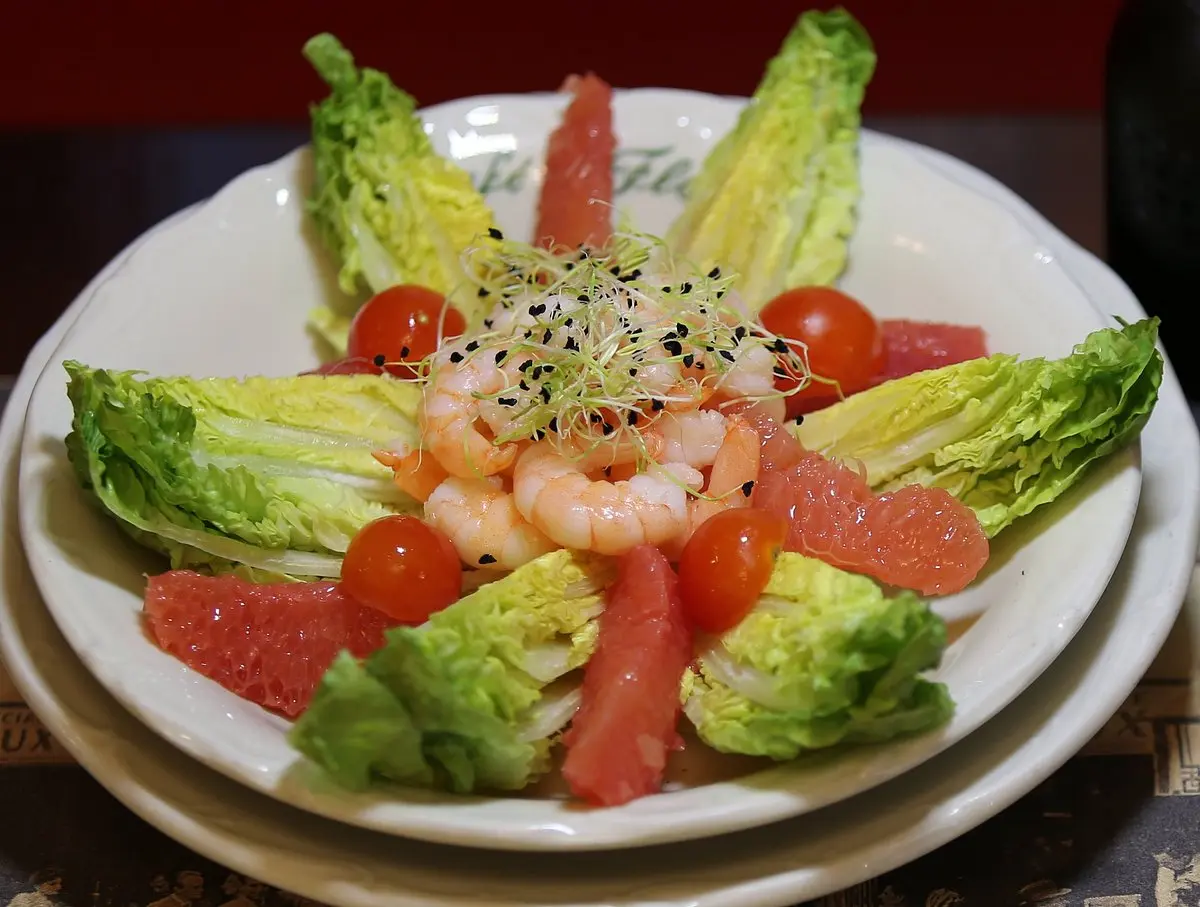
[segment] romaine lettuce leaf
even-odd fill
[[[874,581],[798,554],[783,553],[757,606],[737,627],[711,642],[701,653],[698,666],[684,682],[685,711],[703,741],[721,751],[788,760],[804,752],[841,743],[876,742],[940,725],[954,710],[946,688],[918,676],[938,664],[946,643],[945,624],[910,591],[889,598]]]
[[[715,264],[738,272],[740,282],[734,286],[754,311],[780,292],[794,286],[831,283],[845,267],[847,240],[856,226],[856,206],[861,192],[858,171],[858,146],[861,102],[877,61],[867,31],[847,12],[840,8],[828,12],[810,11],[800,16],[735,127],[712,150],[691,185],[687,205],[668,233],[667,240],[676,258],[689,260],[704,270]]]
[[[340,262],[339,282],[344,292],[354,295],[365,289],[374,294],[396,284],[421,284],[450,297],[470,322],[482,305],[462,263],[463,253],[493,226],[493,214],[466,171],[436,153],[410,96],[396,87],[384,73],[368,68],[356,69],[352,56],[331,34],[321,34],[307,41],[303,53],[332,89],[330,96],[311,110],[315,182],[309,209],[323,237]]]
[[[973,509],[990,538],[1019,518],[1060,496],[1080,479],[1089,465],[1137,438],[1153,410],[1162,378],[1163,359],[1155,347],[1159,320],[1153,318],[1091,333],[1069,356],[1058,360],[1033,359],[1021,361],[1010,355],[995,355],[889,381],[808,416],[793,431],[802,443],[826,456],[861,461],[875,490],[885,491],[916,483],[943,487]]]
[[[219,572],[240,564],[265,576],[334,577],[340,572],[340,556],[357,530],[371,520],[396,512],[419,512],[419,506],[395,487],[389,470],[372,457],[374,449],[416,446],[420,389],[411,383],[370,375],[232,379],[146,378],[133,373],[94,369],[67,361],[68,393],[74,409],[72,430],[65,443],[78,478],[137,540],[169,555],[174,568],[206,566]]]
[[[368,782],[368,767],[385,778],[397,776],[387,766],[394,740],[378,729],[391,719],[393,705],[378,701],[380,685],[389,692],[415,727],[424,757],[434,769],[433,777],[422,780],[417,771],[408,771],[410,784],[428,783],[459,792],[521,789],[549,767],[549,750],[558,731],[570,721],[579,702],[579,680],[570,674],[588,660],[595,646],[605,586],[612,580],[612,561],[599,556],[562,550],[545,555],[490,583],[433,616],[422,627],[400,627],[388,632],[386,644],[353,670],[346,664],[325,675],[311,707],[297,723],[291,740],[299,750],[339,780],[360,787]]]

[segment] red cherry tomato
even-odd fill
[[[837,381],[844,396],[867,388],[884,370],[883,332],[880,325],[863,305],[848,295],[829,287],[803,287],[783,292],[764,307],[760,315],[764,328],[781,337],[807,343],[810,369],[815,375]],[[803,390],[789,398],[789,417],[834,402],[839,398],[834,386],[813,381]],[[783,391],[795,387],[796,381],[790,378],[779,378],[776,386]]]
[[[694,626],[708,633],[722,633],[736,626],[753,607],[770,578],[775,560],[785,541],[788,529],[787,521],[781,516],[755,508],[739,508],[722,511],[700,525],[686,544],[680,558],[678,570],[681,596],[685,611]]]
[[[357,313],[351,324],[348,341],[348,355],[352,358],[361,358],[374,362],[382,355],[390,373],[407,378],[414,374],[412,369],[395,363],[418,362],[435,351],[438,341],[438,329],[445,298],[429,288],[413,285],[401,285],[386,289],[369,300]],[[449,306],[444,314],[443,337],[459,336],[465,329],[465,318],[455,309]]]
[[[345,592],[358,602],[381,611],[404,623],[419,624],[460,597],[462,588],[462,564],[449,539],[440,531],[411,516],[395,515],[375,520],[362,528],[350,543],[343,562],[341,583]]]

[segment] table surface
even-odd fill
[[[1036,904],[1059,907],[1180,907],[1200,904],[1200,746],[1200,698],[1191,685],[1194,615],[1179,624],[1146,680],[1087,749],[1022,801],[960,840],[886,876],[820,901],[830,907],[877,907]],[[205,197],[239,171],[279,155],[305,140],[302,132],[289,129],[35,135],[0,135],[0,156],[21,179],[10,182],[23,228],[16,243],[0,245],[0,292],[18,314],[0,338],[0,373],[14,373],[29,346],[100,267],[132,238],[172,211]],[[118,804],[50,739],[0,668],[0,906],[49,907],[50,901],[35,892],[34,874],[51,866],[64,880],[59,902],[97,907],[134,907],[164,898],[177,871],[198,870],[205,877],[205,894],[195,907],[272,905],[288,902],[280,891],[237,893],[240,879],[158,834]],[[1095,118],[876,119],[869,126],[932,145],[980,166],[1011,186],[1085,247],[1102,254],[1101,129]],[[97,841],[128,840],[116,850]],[[0,401],[7,398],[7,383],[0,380]],[[1200,610],[1200,595],[1186,610]]]

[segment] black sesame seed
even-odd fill
[[[374,357],[373,361],[375,366],[381,368],[385,365],[386,361],[386,355],[380,354]]]
[[[545,429],[539,429],[535,431],[534,436],[535,440],[540,441],[544,439],[546,435]]]
[[[481,298],[487,297],[489,294],[489,290],[485,287],[480,287],[477,292],[478,297]]]
[[[553,330],[548,328],[545,332],[542,339],[542,344],[548,344],[553,336]]]
[[[601,416],[595,413],[589,414],[589,421],[593,424],[599,423],[602,419]]]
[[[568,338],[564,345],[564,349],[568,351],[578,351],[579,347],[576,341],[573,337],[568,337]]]
[[[718,279],[720,276],[720,271],[719,267],[714,267],[708,274],[709,279]]]
[[[726,290],[719,290],[715,295],[718,300],[722,298],[725,294]]]
[[[698,362],[694,365],[696,370],[705,370],[705,362]]]
[[[564,327],[570,328],[573,324],[573,319],[568,317],[564,322]]]
[[[539,366],[534,368],[530,373],[530,377],[534,380],[538,380],[541,376],[543,371],[543,367]]]
[[[682,360],[683,364],[685,368],[691,368],[694,362],[694,355],[690,353],[684,356]]]
[[[630,410],[627,415],[627,424],[630,426],[636,426],[639,420],[640,413],[636,410]]]
[[[669,286],[664,286],[660,289],[662,293],[667,294],[671,292],[671,287]]]
[[[675,340],[669,340],[662,343],[665,350],[672,356],[677,356],[682,354],[682,344]]]
[[[558,431],[558,425],[556,417],[552,417],[549,422],[547,426],[550,432],[557,433]]]
[[[605,421],[602,425],[602,433],[607,436],[613,432],[615,428],[610,424]]]
[[[775,352],[783,354],[789,352],[788,344],[781,338],[777,338],[772,345],[772,348]]]
[[[678,335],[673,331],[669,331],[664,333],[661,339],[664,343],[678,339]]]
[[[587,303],[591,301],[589,296],[586,294],[581,294],[577,296],[577,301]]]
[[[749,497],[755,485],[754,479],[741,484],[741,491],[745,497]]]
[[[735,356],[730,351],[726,350],[721,350],[720,355],[728,361],[733,362],[735,361]]]
[[[627,275],[627,279],[631,280],[635,280],[641,277],[642,272],[638,269],[635,269]]]
[[[517,399],[510,397],[500,397],[496,399],[500,405],[510,407],[517,405]]]
[[[684,282],[680,288],[680,294],[687,294],[691,292],[692,288],[692,284],[689,282]]]
[[[620,267],[615,265],[610,268],[610,273],[615,276],[620,276]]]
[[[494,360],[496,364],[501,364],[507,356],[508,351],[502,349],[496,353]]]
[[[461,362],[465,358],[462,354],[456,351],[456,352],[451,353],[450,358],[449,356],[451,362],[456,364]]]
[[[479,343],[476,341],[472,341],[467,344],[466,349],[468,352],[472,352],[476,351],[479,347]]]
[[[804,414],[798,414],[795,418],[795,424],[799,426],[799,425],[803,424],[804,418]]]
[[[734,334],[738,341],[742,340],[746,336],[747,330],[744,326],[740,325],[736,327]]]
[[[529,391],[530,387],[526,381],[526,380],[522,379],[519,383],[519,388],[523,391]]]
[[[544,373],[548,374],[554,371],[555,367],[551,364],[546,364],[541,367]]]
[[[545,385],[541,385],[540,392],[544,403],[548,404],[551,399],[551,394],[550,389]]]
[[[635,367],[631,367],[627,370],[630,377],[636,377],[638,369]]]
[[[523,362],[519,368],[519,371],[524,372],[528,371],[533,365],[533,359],[528,359]]]
[[[651,408],[655,411],[659,411],[663,410],[665,406],[665,402],[660,399],[654,399],[651,404]]]
[[[490,227],[488,231],[488,235],[492,238],[498,240],[502,240],[503,236],[502,232],[498,229],[494,227]]]
[[[575,269],[575,264],[572,260],[565,263],[565,269],[569,271]]]
[[[487,552],[479,557],[478,562],[481,565],[487,565],[496,563],[497,559],[492,555]]]
[[[402,346],[400,353],[400,359],[407,359],[410,354],[410,348],[407,346]]]
[[[529,315],[535,317],[539,316],[545,312],[547,307],[544,303],[538,303],[540,304],[531,305],[528,310]]]
[[[486,328],[491,329],[493,326],[493,320],[489,318],[490,319],[484,319],[483,323]]]
[[[689,330],[686,324],[681,322],[676,324],[676,331],[680,337],[685,338],[688,336]]]

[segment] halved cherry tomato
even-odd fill
[[[382,291],[366,303],[357,313],[351,324],[348,340],[348,355],[352,358],[362,358],[372,362],[384,361],[391,373],[404,378],[415,374],[411,368],[396,363],[416,363],[433,353],[438,343],[438,330],[445,298],[431,289],[414,285],[400,285]],[[465,319],[456,309],[447,306],[443,326],[443,337],[459,336],[465,329]]]
[[[815,286],[798,288],[781,293],[761,310],[760,317],[764,327],[778,336],[807,343],[810,369],[814,375],[838,382],[844,396],[867,388],[882,373],[884,366],[883,331],[874,316],[857,300],[833,288]],[[814,381],[803,390],[789,397],[789,417],[839,400],[837,389],[831,385]],[[781,391],[795,387],[796,379],[780,377],[775,384]]]
[[[459,598],[462,588],[462,563],[448,537],[414,517],[402,515],[382,517],[364,526],[350,543],[343,561],[341,583],[345,592],[361,604],[375,608],[405,623],[418,624]]]
[[[693,625],[710,634],[722,633],[736,626],[752,609],[770,578],[776,558],[784,544],[789,529],[784,517],[760,509],[738,508],[723,511],[708,519],[698,527],[683,549],[678,568],[681,595],[685,611]]]

